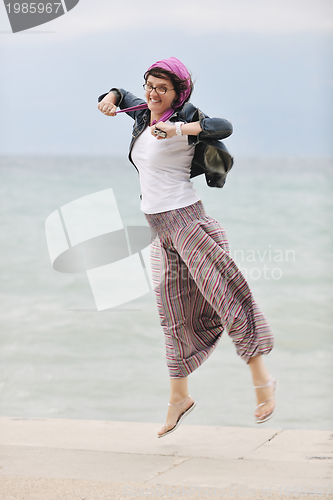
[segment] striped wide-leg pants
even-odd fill
[[[149,224],[157,234],[151,245],[151,254],[152,274],[160,320],[165,335],[166,355],[170,378],[186,377],[203,363],[216,347],[224,329],[228,332],[234,343],[238,354],[247,362],[254,356],[269,353],[273,346],[273,335],[267,322],[254,300],[248,284],[229,254],[228,242],[224,230],[216,220],[206,215],[202,202],[201,201],[183,208],[155,214],[145,214]]]

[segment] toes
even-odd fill
[[[265,411],[263,408],[260,412],[259,410],[254,413],[255,417],[260,418],[258,419],[263,419],[271,413],[273,412],[275,406],[273,403],[265,408]]]
[[[165,425],[160,429],[161,430],[157,432],[158,436],[162,436],[163,435],[167,432],[171,430],[174,426],[166,425]]]
[[[167,430],[165,426],[161,428],[157,433],[159,436],[163,435],[166,431],[167,433]]]

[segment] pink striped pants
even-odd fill
[[[192,205],[183,208],[155,214],[146,214],[147,221],[158,236],[151,242],[151,259],[153,280],[161,325],[164,331],[166,348],[166,359],[171,378],[182,378],[187,376],[202,364],[214,350],[225,328],[234,342],[238,354],[247,362],[254,356],[269,353],[273,346],[273,337],[270,327],[254,300],[250,289],[245,279],[230,256],[228,243],[224,230],[216,220],[206,215],[202,202],[200,201]]]

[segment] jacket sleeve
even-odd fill
[[[198,142],[202,139],[211,139],[220,140],[228,137],[232,134],[233,130],[232,124],[228,120],[220,118],[210,118],[199,110],[199,120],[202,131],[198,135]]]
[[[182,111],[180,116],[187,122],[199,122],[202,130],[197,136],[189,136],[189,143],[195,145],[204,140],[208,139],[215,140],[219,140],[224,139],[231,135],[233,131],[232,124],[228,120],[220,118],[211,118],[207,115],[203,113],[200,109],[195,107],[189,101],[184,107]]]
[[[108,92],[113,92],[117,98],[117,106],[121,109],[126,109],[126,108],[146,103],[145,100],[137,97],[131,93],[121,88],[113,88]],[[131,118],[135,119],[137,111],[133,111],[125,113],[132,117]],[[98,102],[99,102],[108,94],[103,94],[98,98]]]

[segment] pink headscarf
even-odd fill
[[[169,108],[162,116],[160,120],[164,122],[168,120],[172,115],[175,111],[176,108],[180,107],[189,96],[191,92],[191,82],[190,75],[186,67],[181,61],[174,57],[170,57],[170,58],[158,61],[149,67],[148,70],[149,71],[154,68],[157,68],[171,72],[177,76],[182,80],[186,80],[187,87],[185,91],[182,91],[177,102],[177,106]]]

